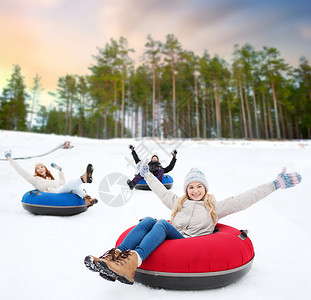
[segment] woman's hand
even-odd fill
[[[4,152],[4,156],[9,160],[13,160],[11,156],[12,156],[12,150],[9,150]]]
[[[144,177],[145,177],[146,174],[150,172],[149,169],[149,165],[148,167],[147,161],[142,162],[141,160],[137,165],[137,169],[138,169],[141,176]]]
[[[284,189],[288,188],[293,187],[301,182],[302,178],[300,174],[296,172],[290,173],[286,173],[286,167],[284,167],[281,173],[277,175],[277,178],[273,182],[276,189]]]
[[[177,152],[177,150],[175,148],[171,153],[173,156],[174,157],[176,158]]]
[[[51,167],[52,167],[59,170],[60,171],[62,171],[62,167],[60,166],[55,163],[51,163]]]

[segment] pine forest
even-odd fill
[[[144,52],[139,62],[134,62],[131,56],[134,51],[129,45],[126,38],[112,39],[102,48],[97,48],[97,52],[93,56],[93,64],[88,67],[89,71],[87,75],[68,74],[58,78],[57,86],[54,91],[48,91],[53,98],[53,106],[41,105],[43,88],[39,73],[34,77],[32,86],[26,87],[21,66],[13,65],[11,77],[7,79],[7,85],[0,90],[0,129],[82,136],[101,139],[131,137],[190,138],[206,139],[215,138],[258,139],[311,139],[311,66],[305,57],[296,57],[300,64],[295,68],[286,63],[278,49],[265,46],[261,49],[255,49],[251,44],[233,45],[232,59],[228,62],[217,55],[211,56],[206,49],[201,57],[190,50],[185,50],[174,34],[168,34],[164,41],[156,41],[149,34],[144,45]]]

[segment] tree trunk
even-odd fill
[[[33,94],[33,95],[31,107],[30,118],[28,129],[28,131],[31,131],[32,122],[33,120],[34,106],[36,97],[36,93]]]
[[[203,139],[206,139],[207,135],[207,134],[206,125],[207,127],[206,120],[206,104],[204,99],[204,95],[202,95],[202,131]],[[204,91],[202,91],[202,94],[204,94]]]
[[[173,86],[173,119],[173,137],[175,138],[177,137],[176,120],[176,96],[175,83],[176,85],[175,78],[175,66],[174,55],[172,55],[172,70],[173,74],[172,78]]]
[[[130,107],[131,97],[130,85],[128,82],[127,97],[127,101],[128,99],[127,104],[128,102],[127,109],[127,123],[128,133],[130,130],[130,116],[131,114],[130,109],[131,111]],[[130,137],[127,132],[126,135],[128,137]]]
[[[215,109],[216,100],[214,86],[212,88],[212,93],[211,93],[212,95],[210,103],[211,103],[211,109],[212,125],[212,133],[213,133],[217,130],[216,125],[216,107]],[[215,98],[215,99],[213,98],[214,96]]]
[[[246,108],[248,123],[249,138],[250,137],[252,140],[253,138],[252,121],[250,109],[249,104],[248,96],[248,92],[245,79],[244,80],[244,91]]]
[[[268,116],[269,128],[269,132],[270,138],[274,138],[275,136],[273,130],[272,118],[271,113],[271,111],[270,102],[268,98],[267,109],[268,107]]]
[[[118,137],[118,129],[117,110],[116,111],[117,104],[117,83],[115,79],[113,83],[114,95],[114,104],[115,108],[113,109],[115,109],[114,114],[114,120],[115,124],[114,129],[114,137]]]
[[[68,133],[68,126],[69,110],[69,97],[67,97],[66,113],[65,129],[65,135],[69,134]]]
[[[279,103],[280,120],[281,124],[281,138],[283,139],[287,137],[285,123],[284,124],[283,111],[282,107]]]
[[[161,92],[160,75],[157,81],[157,95],[156,105],[157,109],[156,114],[156,125],[157,135],[159,138],[162,137],[163,132],[162,131],[162,121],[161,104]]]
[[[209,103],[210,103],[208,94],[208,90],[206,87],[206,99],[207,115],[208,131],[208,137],[211,138],[211,119],[210,114],[211,116],[210,107]]]
[[[199,119],[199,111],[198,94],[197,81],[197,77],[194,73],[194,79],[195,91],[195,95],[196,111],[196,134],[197,138],[200,138],[200,134]]]
[[[231,105],[230,97],[229,92],[229,87],[226,88],[227,92],[227,96],[228,108],[229,120],[230,136],[232,139],[233,137],[233,129],[232,120]]]
[[[192,137],[192,133],[191,118],[191,105],[190,98],[188,99],[187,108],[187,123],[189,124],[186,124],[185,130],[187,130],[188,134],[189,139],[190,138]]]
[[[134,136],[136,139],[139,135],[139,124],[138,126],[139,122],[139,107],[137,101],[135,103],[135,129]]]
[[[106,104],[105,106],[104,121],[104,137],[102,138],[107,139],[108,137],[108,133],[107,122],[108,112],[107,114],[108,108]]]
[[[156,136],[155,135],[155,130],[156,126],[155,125],[156,117],[155,113],[156,107],[155,99],[156,83],[156,77],[155,68],[155,64],[152,65],[153,77],[153,85],[152,102],[152,137]]]
[[[242,85],[239,77],[239,88],[241,103],[242,116],[244,131],[244,138],[248,138],[247,129],[246,119],[244,106],[242,87]]]
[[[259,133],[258,122],[257,107],[256,94],[253,83],[252,82],[251,88],[252,86],[253,99],[254,115],[255,119],[255,123],[256,139],[260,138],[259,137]]]
[[[308,95],[311,102],[311,93],[310,82],[309,82],[307,73],[305,71],[303,72],[304,74],[305,79],[308,92]]]
[[[275,115],[276,134],[278,139],[282,138],[281,137],[279,123],[278,113],[277,104],[277,100],[275,90],[274,83],[272,79],[271,80],[271,86],[273,98],[274,109]]]
[[[121,114],[121,136],[123,139],[124,135],[124,128],[125,120],[124,115],[125,117],[124,109],[125,103],[124,105],[125,99],[125,81],[124,77],[125,73],[125,66],[126,65],[122,64],[122,72],[121,89],[122,97]]]
[[[288,137],[289,139],[293,139],[294,135],[293,128],[292,120],[291,119],[290,120],[287,112],[285,109],[285,114],[286,122],[288,125]]]
[[[84,107],[84,97],[83,95],[80,102],[79,115],[78,132],[78,136],[83,136],[83,123]]]
[[[266,109],[265,96],[264,92],[262,92],[262,96],[263,108],[263,115],[264,129],[264,133],[265,139],[268,139],[269,137],[268,127],[267,120],[267,113]]]
[[[219,87],[219,83],[216,82],[215,86],[216,110],[216,120],[217,136],[219,139],[222,135],[221,120],[221,113],[220,100]]]
[[[69,127],[69,135],[72,135],[72,125],[73,109],[73,101],[71,98],[70,105],[70,112]]]

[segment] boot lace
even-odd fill
[[[125,250],[121,252],[115,261],[116,264],[120,264],[122,265],[127,263],[127,261],[126,261],[129,256],[132,255],[131,250]]]
[[[99,259],[107,259],[109,260],[116,261],[118,257],[119,257],[122,252],[120,254],[116,252],[116,248],[113,248],[107,251],[101,256],[100,255]]]

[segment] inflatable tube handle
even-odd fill
[[[245,240],[247,238],[248,230],[240,230],[241,234],[238,236],[241,240]]]
[[[41,193],[36,190],[33,190],[28,193],[31,194],[33,193],[37,195],[43,195]]]

